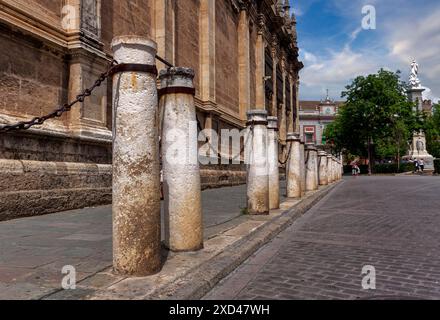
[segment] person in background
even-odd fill
[[[423,174],[424,170],[425,164],[423,159],[420,159],[419,164],[420,170]]]
[[[414,172],[412,173],[417,173],[419,170],[419,162],[417,158],[414,160]]]

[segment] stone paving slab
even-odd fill
[[[162,270],[159,274],[153,276],[140,278],[121,278],[114,283],[103,286],[94,293],[90,294],[90,287],[84,286],[82,282],[78,285],[88,294],[83,296],[80,299],[129,299],[133,300],[138,299],[176,299],[180,300],[199,299],[222,279],[231,272],[260,247],[289,225],[294,219],[302,214],[319,201],[322,197],[333,189],[336,185],[328,187],[323,187],[319,191],[308,193],[306,197],[294,207],[286,211],[278,210],[272,212],[267,216],[246,216],[246,220],[230,230],[226,230],[205,242],[205,247],[202,251],[187,253],[170,253]],[[75,299],[79,297],[68,291],[63,291],[49,297],[47,299]],[[109,274],[111,270],[106,270],[104,274]]]
[[[39,299],[60,290],[61,282],[64,276],[61,271],[64,266],[71,265],[77,269],[77,281],[86,280],[98,272],[108,269],[112,263],[112,219],[110,206],[103,206],[41,216],[0,222],[0,299]],[[205,238],[209,239],[220,233],[233,228],[246,219],[242,215],[241,209],[246,206],[246,185],[219,189],[206,190],[202,194],[205,230]],[[285,184],[281,183],[282,193],[285,193]],[[107,276],[99,276],[97,281],[100,281]]]
[[[400,177],[373,177],[349,178],[338,188],[266,246],[263,247],[227,278],[206,295],[203,299],[238,300],[275,299],[280,300],[317,299],[336,300],[375,299],[440,299],[440,177]],[[366,265],[374,266],[376,270],[376,290],[363,290],[362,285],[362,268]]]

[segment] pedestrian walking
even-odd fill
[[[351,164],[352,168],[352,176],[356,176],[355,177],[359,175],[360,173],[360,169],[356,162],[352,162]]]
[[[418,159],[415,159],[414,162],[414,172],[412,173],[417,173],[419,170],[419,163]]]

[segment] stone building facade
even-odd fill
[[[319,146],[325,144],[326,144],[324,133],[326,126],[334,121],[339,109],[343,102],[331,100],[328,95],[323,101],[300,101],[299,113],[300,131],[302,138],[308,143],[313,143]]]
[[[74,99],[80,91],[90,86],[106,68],[112,57],[110,43],[114,36],[130,34],[149,37],[158,43],[158,55],[177,66],[191,67],[195,70],[196,102],[200,123],[204,129],[245,128],[246,112],[251,109],[265,109],[280,119],[280,140],[285,145],[287,131],[295,131],[298,127],[298,74],[303,65],[298,59],[295,16],[291,12],[288,0],[117,0],[0,0],[0,124],[14,123],[49,113],[56,107]],[[95,90],[91,97],[61,117],[26,131],[0,134],[0,220],[26,215],[33,215],[107,203],[111,201],[112,126],[111,82]],[[205,187],[236,184],[244,181],[245,173],[240,165],[202,167],[202,180]],[[158,61],[159,70],[165,66]]]

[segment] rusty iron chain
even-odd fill
[[[289,146],[288,153],[286,155],[286,159],[283,161],[279,160],[279,164],[283,166],[286,165],[289,160],[291,155],[292,143],[290,143]],[[281,142],[280,139],[279,142]]]
[[[239,157],[241,157],[242,154],[245,150],[246,146],[249,142],[250,136],[248,136],[246,141],[243,141],[243,144],[239,152],[234,156],[235,155],[230,155],[226,156],[221,154],[211,143],[209,137],[205,136],[205,143],[207,143],[209,147],[209,149],[215,153],[219,159],[224,159],[228,158],[229,160],[233,160]],[[197,123],[198,129],[201,133],[204,130],[198,117],[196,116]],[[254,127],[253,123],[250,126],[250,130],[253,131]]]
[[[40,117],[36,117],[29,121],[24,121],[9,125],[0,126],[0,133],[4,133],[21,130],[27,130],[34,126],[43,125],[47,120],[61,117],[64,113],[68,112],[78,103],[83,103],[87,97],[91,96],[93,92],[96,88],[101,86],[103,82],[113,74],[113,70],[118,64],[117,60],[112,60],[109,65],[106,71],[99,76],[99,77],[91,87],[86,89],[76,97],[74,101],[67,103],[48,114]]]

